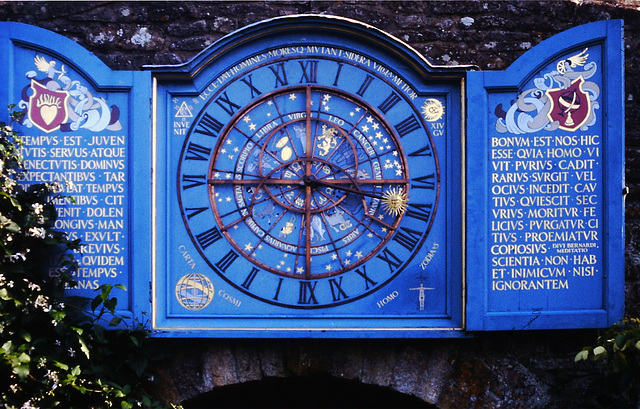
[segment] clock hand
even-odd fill
[[[381,200],[386,200],[383,196],[370,192],[352,188],[346,186],[342,183],[333,183],[313,178],[309,178],[309,180],[306,179],[300,182],[301,185],[309,185],[313,187],[317,185],[329,187],[339,190],[366,196]]]

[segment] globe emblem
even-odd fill
[[[214,287],[209,278],[202,274],[198,273],[191,273],[180,278],[176,285],[175,291],[177,299],[183,307],[189,310],[195,311],[203,309],[212,301],[214,294]]]

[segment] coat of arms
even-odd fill
[[[73,79],[68,75],[64,65],[57,69],[57,62],[53,60],[49,61],[42,56],[35,56],[34,63],[38,71],[46,74],[45,78],[38,78],[38,73],[32,70],[25,74],[31,83],[22,90],[22,99],[18,105],[25,114],[23,125],[37,128],[48,133],[55,131],[68,132],[76,131],[83,128],[96,132],[105,130],[118,131],[123,128],[119,120],[120,111],[116,105],[109,106],[104,99],[93,95],[89,88],[83,85],[81,81]]]
[[[596,115],[595,110],[599,108],[598,98],[600,93],[599,85],[589,80],[597,72],[597,66],[595,62],[587,62],[589,55],[586,48],[580,53],[559,61],[556,65],[556,70],[547,73],[533,81],[535,87],[520,93],[517,99],[506,112],[500,103],[494,112],[498,118],[495,127],[498,132],[520,134],[536,132],[541,130],[550,131],[560,129],[573,132],[579,129],[585,130],[596,123]]]

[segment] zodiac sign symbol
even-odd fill
[[[280,231],[279,236],[286,239],[287,236],[293,232],[295,225],[295,217],[296,216],[292,215],[289,221],[287,221]]]
[[[326,231],[325,230],[322,224],[322,220],[321,219],[318,215],[314,215],[311,219],[310,225],[311,229],[311,242],[313,243],[317,242],[316,238],[316,234],[320,235],[319,240],[323,240],[325,239],[324,235]]]
[[[262,219],[267,218],[269,226],[272,222],[272,218],[276,218],[279,214],[280,213],[275,212],[275,207],[273,202],[272,201],[268,201],[264,209],[260,211],[254,211],[253,213],[254,217],[259,217]]]
[[[344,211],[339,209],[335,209],[330,212],[329,211],[325,212],[325,217],[330,226],[337,232],[344,231],[352,227],[352,222],[344,217]]]
[[[293,127],[295,132],[295,136],[300,142],[303,148],[303,152],[307,153],[306,152],[306,127],[305,125],[295,124]]]
[[[338,130],[334,128],[329,128],[326,124],[322,126],[322,135],[317,138],[320,143],[316,147],[322,151],[318,154],[321,156],[327,156],[330,150],[335,148],[337,145],[337,140]]]

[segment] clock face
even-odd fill
[[[329,57],[317,55],[270,58],[268,50],[245,59],[253,65],[228,80],[221,76],[207,88],[210,92],[188,131],[180,153],[176,178],[179,207],[191,241],[210,269],[209,274],[217,275],[240,292],[267,304],[296,309],[327,308],[345,304],[373,295],[395,279],[415,257],[429,233],[437,207],[440,179],[436,150],[425,120],[442,117],[442,104],[436,99],[420,99],[425,102],[420,106],[408,85],[381,65],[368,59],[370,64],[355,63],[353,57],[341,51]],[[402,83],[410,89],[403,92]]]

